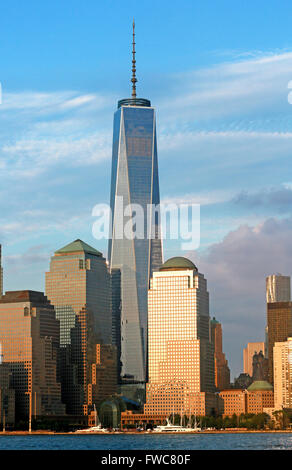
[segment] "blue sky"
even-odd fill
[[[165,258],[179,254],[190,256],[207,277],[210,294],[210,311],[223,323],[224,347],[234,375],[241,371],[242,349],[246,342],[263,340],[265,321],[265,275],[275,272],[292,275],[292,217],[291,213],[292,195],[291,157],[292,149],[292,107],[288,102],[288,83],[292,78],[292,41],[291,24],[292,4],[287,1],[156,1],[31,1],[12,1],[1,7],[0,40],[0,79],[3,89],[3,102],[0,106],[0,241],[4,246],[5,290],[26,289],[44,290],[44,272],[48,269],[50,255],[57,249],[76,238],[81,238],[106,253],[107,244],[92,237],[92,209],[95,204],[109,201],[111,158],[112,119],[118,99],[129,96],[131,24],[134,15],[136,24],[138,96],[150,98],[157,111],[159,165],[161,197],[163,201],[185,201],[201,203],[201,248],[194,253],[181,253],[177,244],[166,242],[164,246]]]

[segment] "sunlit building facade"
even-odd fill
[[[287,341],[281,342],[276,342],[273,349],[273,353],[274,359],[273,363],[274,371],[274,387],[275,405],[275,409],[278,410],[284,408],[292,408],[292,337],[288,337]]]
[[[247,374],[251,377],[253,376],[253,358],[255,353],[259,353],[261,350],[264,355],[265,353],[265,343],[263,342],[251,342],[246,344],[248,345],[244,348],[243,353],[243,372]]]
[[[17,419],[28,417],[30,405],[33,416],[60,415],[65,415],[65,407],[61,400],[61,386],[57,378],[57,365],[59,346],[60,323],[56,318],[54,309],[43,293],[31,291],[18,291],[16,292],[7,292],[0,300],[0,341],[2,352],[2,365],[8,366],[11,374],[10,381],[10,387],[15,390],[15,410]]]
[[[205,415],[211,413],[215,407],[214,358],[214,349],[210,339],[209,297],[206,280],[193,263],[185,258],[172,258],[163,264],[159,271],[154,272],[151,280],[148,298],[148,358],[149,376],[146,388],[146,396],[145,413],[159,414],[164,413],[169,415],[173,413]]]
[[[230,385],[230,371],[227,360],[223,352],[222,337],[222,324],[213,317],[210,323],[211,329],[211,341],[214,347],[214,356],[215,378],[215,385],[218,390],[227,389]]]
[[[116,350],[112,343],[112,325],[111,306],[110,277],[106,261],[100,252],[78,239],[57,251],[51,260],[50,271],[46,273],[46,294],[55,308],[57,317],[60,322],[60,343],[61,355],[59,371],[62,385],[62,397],[68,413],[76,415],[89,415],[95,405],[106,396],[110,387],[105,387],[103,396],[101,384],[97,379],[101,366],[107,367],[102,361],[102,350],[106,345],[106,351],[109,379],[112,385],[111,394],[116,391],[116,379],[117,373],[112,371],[116,368]],[[112,358],[108,359],[110,353]]]

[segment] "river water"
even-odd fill
[[[149,434],[133,435],[48,435],[0,436],[0,450],[135,450],[204,450],[234,450],[238,449],[243,450],[261,450],[266,449],[292,450],[292,434],[284,433],[251,433],[241,434],[235,433],[233,434],[204,434],[182,435],[153,435]]]

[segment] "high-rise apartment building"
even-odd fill
[[[251,343],[247,343],[247,345],[243,350],[243,372],[250,375],[251,378],[253,375],[253,357],[255,353],[259,353],[261,350],[264,355],[265,351],[265,343],[263,342],[249,342]]]
[[[31,291],[19,291],[17,292],[7,292],[0,300],[0,341],[2,349],[2,364],[9,368],[11,375],[11,388],[15,390],[16,412],[17,419],[28,417],[30,405],[33,416],[56,415],[65,415],[65,407],[61,400],[61,386],[57,379],[57,366],[59,343],[60,324],[56,318],[54,309],[43,293]]]
[[[267,304],[267,314],[268,336],[268,355],[269,367],[268,365],[269,373],[269,382],[273,384],[273,373],[274,369],[273,364],[273,349],[276,342],[283,342],[287,341],[288,337],[292,337],[292,302],[274,302]]]
[[[213,317],[210,323],[211,329],[211,341],[214,347],[214,354],[215,376],[215,385],[217,390],[221,390],[229,388],[230,384],[230,370],[228,366],[228,362],[223,352],[222,343],[222,325]]]
[[[121,376],[128,381],[132,378],[133,382],[144,382],[146,375],[147,315],[147,296],[149,281],[153,271],[159,269],[162,263],[162,252],[159,225],[159,215],[157,209],[160,201],[159,190],[157,152],[156,123],[155,111],[149,100],[136,97],[136,69],[134,27],[133,30],[133,56],[132,97],[118,101],[118,109],[114,116],[111,187],[111,231],[108,250],[111,271],[116,268],[121,270],[121,281],[120,285],[121,301]]]
[[[274,396],[275,402],[274,406],[276,410],[284,408],[292,408],[292,337],[288,337],[287,341],[279,342],[275,342],[273,350],[273,354],[274,380]]]
[[[267,277],[266,280],[266,299],[267,303],[282,302],[289,302],[291,299],[291,292],[290,288],[291,284],[290,276],[284,276],[280,274],[275,274]]]
[[[62,397],[68,413],[76,415],[89,415],[95,405],[107,396],[109,388],[107,385],[102,395],[102,387],[100,383],[96,383],[97,372],[101,366],[108,367],[108,375],[112,374],[116,364],[116,350],[112,343],[112,325],[111,306],[110,277],[106,261],[100,252],[78,239],[66,246],[56,251],[50,262],[50,271],[46,273],[46,294],[56,310],[56,316],[60,322],[60,344],[61,348],[60,373],[62,385]],[[117,374],[115,370],[114,380],[109,378],[112,385],[111,394],[116,391]],[[107,366],[103,364],[102,357],[107,357]],[[112,358],[110,363],[109,356],[110,350]],[[106,352],[101,354],[104,348]]]
[[[210,337],[209,296],[207,289],[207,281],[190,260],[180,257],[170,259],[163,264],[159,271],[155,271],[151,280],[148,298],[148,357],[149,377],[146,389],[146,402],[144,410],[146,414],[169,414],[173,413],[205,415],[210,413],[215,406],[214,359],[214,349]]]

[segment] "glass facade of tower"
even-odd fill
[[[97,404],[109,394],[115,393],[117,381],[116,376],[116,349],[111,345],[112,339],[112,325],[110,287],[110,277],[106,263],[100,252],[91,247],[80,240],[76,241],[57,251],[51,260],[50,271],[46,273],[46,294],[55,308],[57,317],[60,322],[60,344],[61,348],[60,373],[62,388],[62,398],[67,408],[67,413],[77,415],[88,415]],[[101,383],[98,379],[101,367],[106,368],[107,377],[111,385],[111,392],[108,393],[109,387]],[[111,366],[100,363],[100,353],[105,358],[104,350],[111,351]]]
[[[109,245],[109,257],[111,269],[120,268],[121,274],[121,375],[125,377],[132,376],[135,381],[144,381],[146,373],[147,315],[147,292],[152,271],[159,268],[162,262],[162,254],[158,218],[158,214],[153,211],[148,218],[154,222],[147,226],[147,213],[148,205],[159,205],[159,189],[157,155],[155,112],[148,100],[121,100],[114,119],[111,191],[112,229]],[[128,236],[123,230],[127,227],[129,234],[137,233],[135,237]],[[135,217],[136,224],[130,221],[131,216]],[[151,240],[147,235],[151,231],[153,235]]]
[[[61,400],[61,385],[57,377],[57,367],[59,352],[59,337],[60,325],[56,317],[54,308],[42,293],[31,291],[18,291],[14,292],[8,292],[0,299],[0,342],[2,351],[3,365],[9,368],[11,375],[11,388],[15,390],[16,419],[26,419],[29,414],[29,402],[31,397],[31,404],[34,416],[53,415],[65,415],[65,406]]]

